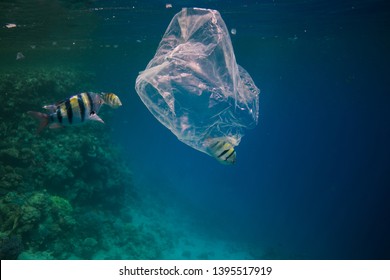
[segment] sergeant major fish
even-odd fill
[[[101,93],[100,95],[105,103],[106,104],[113,108],[117,108],[121,106],[122,106],[122,104],[118,96],[113,93]]]
[[[223,164],[230,165],[235,164],[236,160],[236,152],[233,144],[235,143],[234,139],[230,139],[230,137],[220,137],[218,138],[210,138],[206,139],[205,143],[206,147],[206,151],[209,155],[213,157],[219,162]]]
[[[106,103],[112,107],[116,107],[112,104],[104,101],[103,97],[105,93],[99,94],[91,92],[85,92],[70,97],[53,105],[47,105],[42,107],[50,112],[48,113],[43,113],[31,111],[26,112],[31,116],[39,120],[40,124],[37,131],[38,133],[47,126],[50,128],[57,128],[65,125],[80,124],[86,121],[97,121],[103,123],[104,122],[97,114],[102,105]]]

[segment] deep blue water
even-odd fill
[[[390,99],[389,88],[390,10],[387,1],[285,1],[156,1],[92,1],[79,4],[75,1],[53,1],[59,6],[72,11],[73,19],[47,19],[54,24],[38,36],[33,27],[27,34],[7,36],[4,32],[0,42],[4,53],[12,53],[12,59],[4,58],[2,67],[14,63],[14,53],[21,51],[35,63],[50,64],[76,62],[95,72],[99,78],[95,89],[117,92],[124,106],[115,113],[115,122],[110,124],[112,137],[123,149],[123,155],[132,170],[141,199],[147,199],[162,214],[175,213],[165,217],[167,230],[176,227],[191,239],[191,232],[195,232],[205,240],[222,240],[247,249],[253,258],[301,259],[390,259],[390,147]],[[183,144],[154,118],[140,100],[134,89],[135,79],[153,56],[164,32],[174,14],[184,7],[191,6],[218,9],[229,29],[236,28],[237,34],[231,36],[237,62],[248,71],[261,91],[259,124],[254,129],[248,131],[237,148],[237,165],[225,167],[210,157]],[[32,8],[26,23],[35,21],[34,13],[40,13],[38,9],[55,9],[49,6]],[[41,45],[42,51],[35,55],[29,44]],[[168,2],[173,4],[171,10],[164,7]],[[1,24],[8,23],[11,19],[1,19]],[[70,48],[57,50],[56,45]],[[156,219],[163,228],[165,223]]]

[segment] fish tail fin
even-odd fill
[[[37,130],[37,134],[41,132],[49,123],[49,116],[48,114],[32,111],[28,111],[27,114],[36,119],[40,122],[38,127]]]

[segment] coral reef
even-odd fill
[[[30,110],[39,110],[42,106],[62,99],[74,93],[94,89],[87,81],[93,83],[94,75],[84,72],[59,68],[57,69],[34,69],[0,73],[0,102],[2,109],[0,113],[0,178],[0,259],[132,259],[149,259],[158,258],[162,252],[159,246],[160,237],[131,222],[131,211],[136,199],[131,182],[131,173],[121,159],[120,154],[112,141],[107,126],[91,123],[77,127],[69,127],[55,130],[45,129],[39,135],[35,134],[37,123],[25,113]],[[108,124],[114,114],[101,110],[101,114]],[[122,248],[121,253],[115,248]],[[124,256],[123,251],[129,252]]]

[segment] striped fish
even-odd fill
[[[236,161],[236,152],[232,143],[227,139],[229,138],[220,137],[222,138],[210,138],[205,141],[206,148],[206,152],[211,156],[215,158],[218,161],[223,164],[230,165],[234,164]]]
[[[40,121],[38,132],[47,126],[50,128],[57,128],[66,125],[80,124],[86,121],[97,121],[103,123],[104,122],[97,114],[104,102],[100,94],[89,92],[85,92],[70,97],[53,105],[47,105],[42,107],[50,112],[48,114],[32,111],[26,112],[30,115]]]
[[[121,106],[122,106],[122,104],[119,98],[116,94],[112,93],[101,93],[100,95],[103,100],[105,103],[106,104],[113,108],[117,108]]]

